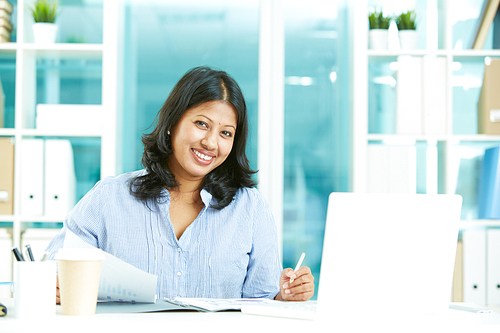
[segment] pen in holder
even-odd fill
[[[55,316],[56,312],[56,261],[37,262],[25,261],[17,261],[14,265],[14,313],[17,318],[45,318],[49,316]]]

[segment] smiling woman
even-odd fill
[[[87,242],[143,270],[158,276],[157,294],[159,298],[192,297],[224,298],[257,297],[296,301],[307,300],[314,295],[314,279],[308,267],[304,266],[295,271],[290,268],[282,270],[279,258],[277,229],[268,205],[254,185],[245,151],[248,129],[246,104],[239,86],[227,73],[204,67],[197,67],[185,74],[175,86],[157,116],[158,123],[152,132],[143,136],[144,150],[142,161],[146,169],[103,179],[79,202],[64,221],[64,227],[47,248],[51,258],[63,244],[66,231],[70,230]]]
[[[215,197],[214,208],[221,209],[229,204],[240,187],[251,187],[256,185],[250,176],[254,173],[250,168],[245,152],[248,130],[247,108],[243,95],[237,83],[227,73],[203,67],[196,67],[184,75],[175,86],[157,115],[158,124],[151,133],[143,136],[144,151],[142,162],[148,173],[137,177],[131,184],[131,190],[138,199],[143,200],[161,197],[164,188],[177,193],[196,191],[204,187]],[[198,149],[198,153],[208,156],[215,154],[215,160],[204,168],[198,163],[194,165],[188,164],[196,155],[192,149]],[[174,140],[179,144],[174,148]],[[181,143],[187,145],[181,148]],[[228,137],[229,132],[233,135]]]

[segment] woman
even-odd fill
[[[197,67],[188,72],[176,85],[157,116],[158,123],[152,133],[143,136],[144,150],[142,162],[146,169],[102,180],[83,198],[68,215],[61,232],[50,244],[48,249],[52,257],[62,245],[67,228],[87,242],[143,270],[158,276],[157,292],[159,297],[204,297],[219,298],[264,297],[280,300],[308,300],[314,293],[313,278],[309,268],[305,266],[295,272],[289,268],[282,271],[279,263],[276,228],[268,206],[254,186],[245,152],[248,129],[246,106],[241,90],[235,81],[224,72],[204,67]]]

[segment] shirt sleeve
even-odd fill
[[[256,205],[252,207],[253,215],[253,243],[248,266],[247,275],[243,287],[243,292],[242,297],[247,298],[267,298],[274,299],[279,292],[279,280],[282,268],[279,258],[277,230],[275,222],[269,207],[267,203],[256,189]]]
[[[98,248],[98,233],[100,226],[100,218],[101,194],[103,185],[102,182],[98,182],[76,205],[68,214],[63,223],[63,227],[60,231],[49,244],[45,251],[48,252],[48,259],[54,259],[55,255],[59,249],[63,247],[65,236],[68,229],[87,243]]]

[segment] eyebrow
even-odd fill
[[[210,118],[205,115],[201,114],[200,114],[196,116],[200,116],[203,117],[209,120],[213,123],[214,121]],[[227,127],[231,127],[235,129],[233,130],[236,130],[236,127],[230,124],[226,125],[223,126]]]

